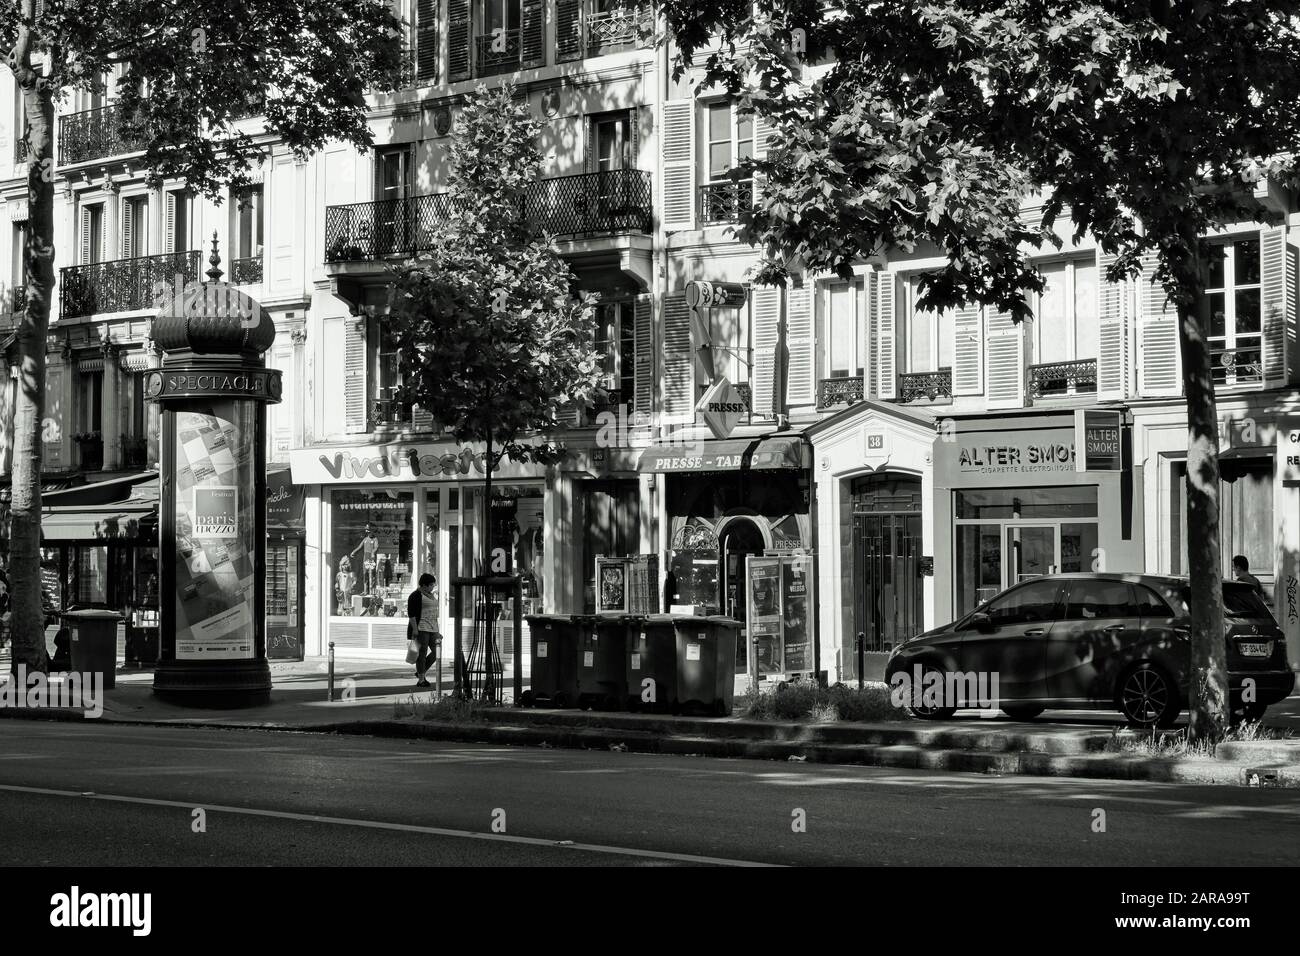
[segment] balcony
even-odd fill
[[[850,405],[863,400],[864,396],[864,380],[862,375],[857,376],[829,378],[820,380],[818,384],[818,409],[824,409],[839,405]]]
[[[753,181],[748,179],[707,183],[699,187],[699,217],[702,224],[736,223],[742,214],[751,210],[753,206]]]
[[[936,371],[924,372],[903,373],[898,376],[897,389],[897,402],[904,404],[925,402],[936,403],[941,400],[952,401],[952,369],[944,367]]]
[[[1091,359],[1075,361],[1030,365],[1027,370],[1026,398],[1031,401],[1041,398],[1067,397],[1079,394],[1095,394],[1097,390],[1097,360]]]
[[[475,37],[475,76],[487,76],[515,72],[520,68],[522,61],[521,29],[506,30],[498,29],[487,35]]]
[[[235,285],[260,285],[263,280],[263,258],[260,254],[255,256],[233,259],[229,261],[230,275],[230,282]]]
[[[628,7],[624,8],[590,13],[586,19],[586,56],[598,56],[623,51],[647,45],[652,40],[654,27],[653,14],[649,7]]]
[[[79,467],[84,471],[101,471],[103,466],[103,442],[102,437],[98,432],[81,434],[74,436],[79,452]]]
[[[412,410],[410,404],[389,398],[380,398],[372,401],[370,406],[369,425],[370,429],[386,427],[410,426],[412,422]]]
[[[10,312],[15,314],[25,312],[27,305],[27,291],[25,285],[16,285],[11,290],[11,304]]]
[[[147,438],[134,438],[122,433],[120,437],[122,452],[122,468],[136,470],[142,470],[147,467]]]
[[[1261,346],[1256,342],[1251,345],[1231,349],[1223,348],[1211,348],[1212,378],[1216,386],[1259,386],[1264,384],[1265,378]]]
[[[60,117],[58,166],[66,166],[97,159],[132,152],[142,148],[142,141],[123,132],[123,112],[116,104]]]
[[[21,164],[26,162],[28,154],[28,146],[25,134],[22,138],[15,138],[14,164]]]
[[[201,252],[195,251],[108,261],[64,268],[60,270],[61,304],[61,318],[65,320],[97,314],[143,310],[155,307],[154,290],[157,283],[173,286],[175,275],[180,274],[184,281],[198,281]]]
[[[555,236],[574,236],[623,231],[649,233],[652,228],[651,173],[642,170],[625,169],[540,180],[530,187],[523,201],[527,218]],[[374,261],[393,256],[410,256],[430,248],[436,230],[453,212],[450,194],[441,193],[408,198],[327,207],[325,228],[326,262]]]

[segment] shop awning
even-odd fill
[[[800,435],[712,440],[677,441],[652,445],[642,453],[638,463],[638,471],[659,473],[747,470],[803,470],[810,466],[805,454],[807,446]]]
[[[143,535],[146,525],[156,521],[156,508],[127,509],[117,508],[104,511],[82,508],[77,510],[48,509],[43,512],[41,524],[42,538],[46,541],[76,541],[133,539]]]

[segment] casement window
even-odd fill
[[[104,207],[102,203],[82,206],[80,221],[80,256],[82,265],[102,262],[104,252]]]
[[[164,195],[164,229],[165,251],[169,253],[189,252],[194,246],[191,230],[192,198],[185,189],[168,190]]]
[[[1043,291],[1035,296],[1032,335],[1032,354],[1035,364],[1096,360],[1098,356],[1098,273],[1095,257],[1037,265],[1046,283]]]
[[[264,238],[263,190],[260,185],[246,188],[232,197],[230,214],[231,218],[230,229],[231,257],[237,259],[262,258]]]
[[[15,143],[14,160],[15,164],[25,162],[27,157],[27,143],[26,139],[29,129],[26,118],[24,99],[21,87],[15,84],[13,119],[12,128],[15,134]],[[18,131],[22,131],[21,136]]]
[[[902,346],[903,372],[917,374],[951,369],[954,363],[956,312],[954,308],[938,309],[923,307],[920,302],[921,291],[917,277],[911,277],[907,283],[906,324]]]
[[[409,249],[414,220],[411,205],[408,201],[413,195],[413,149],[409,144],[375,150],[375,197],[380,203],[376,206],[373,239],[375,256],[382,256],[405,251]]]
[[[102,414],[103,371],[101,370],[79,372],[77,398],[78,420],[81,432],[102,432],[103,423]]]
[[[703,106],[703,139],[699,217],[703,223],[735,222],[740,212],[752,206],[752,180],[735,181],[730,177],[733,169],[754,156],[754,128],[752,115],[740,116],[729,102],[713,102]]]
[[[635,392],[635,366],[634,303],[631,299],[601,303],[596,310],[595,350],[600,357],[601,386],[612,393],[609,405],[633,404]]]
[[[25,308],[26,298],[26,287],[28,283],[27,260],[25,251],[28,232],[28,222],[15,222],[12,228],[11,282],[12,292],[10,307],[12,311],[17,312]]]
[[[862,377],[864,371],[867,351],[866,318],[862,313],[862,287],[860,283],[835,282],[823,286],[822,303],[822,336],[824,344],[825,367],[824,378]]]
[[[653,18],[648,4],[639,4],[629,0],[557,0],[555,9],[557,58],[561,62],[571,60],[605,55],[645,45],[650,40],[653,30]]]
[[[1261,273],[1261,243],[1257,236],[1213,245],[1207,266],[1207,286],[1200,304],[1202,326],[1208,328],[1214,380],[1216,384],[1227,385],[1263,382],[1263,315]]]
[[[148,238],[149,220],[147,196],[138,196],[124,199],[121,206],[121,241],[120,258],[127,259],[147,256],[149,247]]]
[[[630,115],[628,111],[592,116],[589,121],[590,135],[588,145],[587,172],[610,172],[635,166],[635,144],[632,137]]]
[[[484,76],[513,72],[523,67],[542,65],[544,57],[543,42],[544,10],[541,0],[475,0],[448,0],[449,73],[452,81],[466,79],[471,75]]]

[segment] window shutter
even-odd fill
[[[595,117],[591,115],[584,117],[583,127],[584,145],[584,155],[583,172],[588,173],[596,171],[598,163],[597,151],[598,147],[597,140],[596,122]]]
[[[664,101],[661,105],[660,142],[663,181],[662,224],[665,230],[689,230],[695,227],[695,101],[690,99]]]
[[[1158,261],[1153,253],[1142,257],[1142,275],[1140,281],[1139,353],[1137,365],[1139,373],[1139,391],[1142,396],[1181,394],[1181,359],[1179,351],[1177,308],[1167,301],[1167,293],[1161,284],[1152,281]]]
[[[662,421],[666,424],[689,424],[694,422],[695,387],[694,378],[694,358],[691,347],[691,331],[689,313],[683,292],[664,296],[662,305],[663,349],[663,412]]]
[[[416,45],[416,75],[419,80],[436,81],[438,72],[438,0],[417,0]]]
[[[814,404],[816,399],[812,302],[812,280],[806,280],[803,288],[796,288],[791,285],[786,287],[786,343],[788,360],[786,398],[789,407]]]
[[[166,253],[173,253],[177,251],[176,232],[177,192],[170,191],[165,194],[165,218],[164,229],[165,249]]]
[[[983,309],[977,304],[966,304],[956,308],[954,319],[954,337],[952,383],[954,395],[977,395],[983,392]]]
[[[84,205],[81,210],[80,249],[80,263],[85,264],[90,263],[91,249],[91,235],[92,211],[90,207]]]
[[[877,274],[869,271],[861,275],[861,282],[856,291],[856,308],[860,329],[861,342],[860,351],[860,358],[862,366],[862,398],[874,397],[874,370],[872,366],[875,344],[871,304],[875,289],[875,283],[879,281]]]
[[[472,68],[472,38],[469,0],[448,0],[448,41],[449,77],[451,81],[463,80],[470,77]]]
[[[874,328],[876,396],[883,400],[892,400],[896,394],[896,274],[886,271],[880,273],[877,278],[873,324]]]
[[[540,66],[544,61],[544,31],[545,15],[542,0],[524,0],[521,12],[521,36],[520,41],[522,66]]]
[[[582,0],[556,0],[556,33],[557,59],[562,62],[582,58],[584,48],[582,16]]]
[[[751,288],[752,381],[752,414],[754,418],[771,419],[783,408],[777,397],[776,355],[779,342],[779,333],[781,302],[781,288],[756,286]]]
[[[631,401],[631,411],[641,416],[644,423],[649,424],[653,413],[654,367],[653,320],[653,301],[651,295],[637,295],[634,305],[634,395]]]
[[[1128,396],[1129,357],[1127,311],[1125,296],[1128,283],[1116,283],[1106,280],[1107,270],[1117,257],[1097,249],[1097,282],[1099,293],[1098,318],[1098,398],[1103,399],[1120,399]]]
[[[122,258],[131,258],[135,256],[135,251],[133,243],[135,204],[128,199],[120,204],[122,220],[121,246]]]
[[[988,326],[986,345],[988,385],[987,390],[988,404],[990,408],[1022,407],[1023,403],[1024,361],[1024,327],[1013,320],[1012,313],[994,310],[990,307],[988,314]]]
[[[1292,313],[1293,290],[1288,281],[1287,259],[1289,255],[1284,227],[1261,229],[1261,249],[1262,267],[1261,276],[1263,309],[1262,322],[1262,347],[1265,378],[1270,385],[1279,385],[1287,381],[1286,354],[1286,338],[1288,330],[1288,320]],[[1294,324],[1290,328],[1294,334]]]
[[[366,321],[363,317],[345,319],[345,374],[344,391],[345,429],[347,433],[363,433],[368,431],[367,407],[368,403]]]

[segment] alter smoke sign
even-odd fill
[[[1119,410],[1081,409],[1076,411],[1076,470],[1089,472],[1104,471],[1120,471],[1123,467],[1122,429],[1122,414]]]

